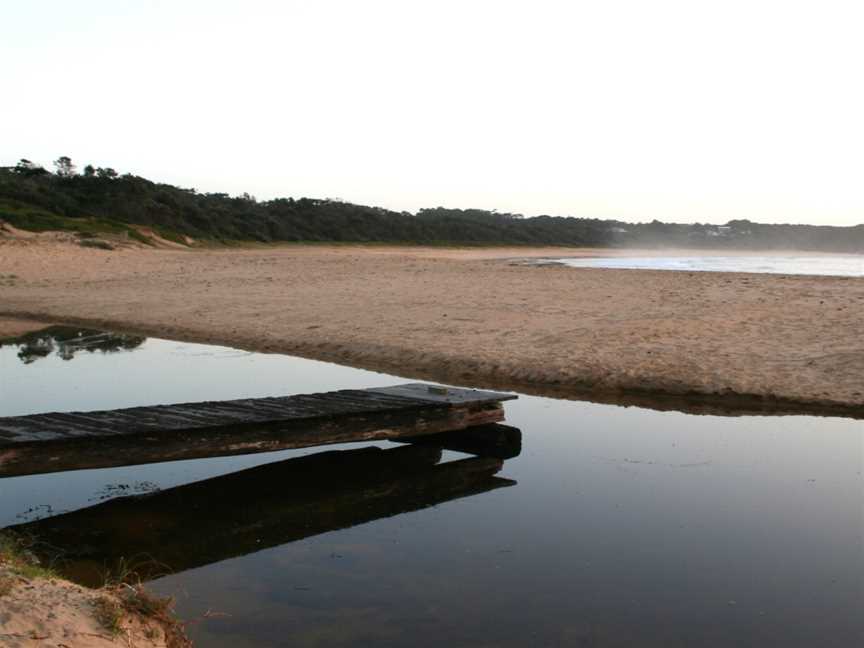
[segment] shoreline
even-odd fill
[[[28,549],[32,539],[0,533],[0,643],[10,648],[26,648],[49,645],[70,648],[87,648],[123,646],[127,648],[190,648],[192,644],[187,638],[184,624],[174,615],[172,598],[164,598],[153,595],[140,584],[106,584],[96,588],[87,588],[59,576],[49,567],[42,567]]]
[[[301,351],[278,351],[270,347],[264,348],[252,341],[227,340],[217,335],[202,335],[192,331],[172,330],[168,336],[165,330],[143,327],[105,319],[59,319],[30,313],[30,319],[18,320],[24,329],[22,334],[38,331],[50,326],[69,326],[101,330],[116,333],[197,344],[220,346],[249,352],[281,354],[381,373],[397,375],[403,379],[449,384],[487,390],[515,392],[538,397],[589,402],[596,404],[643,408],[658,411],[682,412],[693,415],[727,416],[759,416],[800,415],[864,419],[864,405],[838,403],[831,401],[801,401],[754,394],[726,393],[671,392],[644,390],[598,390],[588,385],[519,382],[508,378],[479,377],[468,385],[458,382],[462,376],[444,371],[439,367],[430,369],[408,367],[398,362],[367,360],[360,362],[347,362],[342,357],[342,351],[328,352],[317,349],[315,355]],[[16,336],[4,334],[3,319],[15,322],[15,318],[0,318],[0,342]]]
[[[864,417],[864,280],[855,278],[650,270],[581,269],[519,264],[514,259],[560,256],[594,256],[605,249],[466,249],[296,246],[261,250],[90,250],[62,243],[0,246],[0,273],[14,272],[14,285],[0,286],[0,334],[5,335],[26,318],[47,324],[65,323],[264,352],[283,353],[417,378],[582,400],[709,413],[808,413]]]

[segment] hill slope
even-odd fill
[[[54,174],[24,160],[16,167],[0,168],[0,218],[19,228],[34,230],[63,229],[85,232],[125,232],[135,238],[144,238],[132,225],[147,226],[167,239],[182,242],[185,236],[213,241],[308,242],[363,242],[480,245],[520,245],[694,247],[718,249],[790,249],[864,253],[864,225],[845,227],[759,224],[743,220],[730,221],[727,225],[669,224],[656,221],[637,224],[608,220],[553,216],[532,217],[475,209],[425,208],[414,214],[326,199],[286,198],[260,202],[247,195],[235,197],[219,193],[200,193],[128,174],[119,176],[112,170],[86,167],[84,173],[76,174],[70,163]]]

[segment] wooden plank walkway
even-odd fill
[[[7,476],[259,452],[346,442],[419,436],[503,421],[502,401],[513,399],[515,395],[486,391],[438,387],[418,382],[394,387],[338,391],[319,394],[154,406],[90,412],[52,413],[0,418],[0,477]]]

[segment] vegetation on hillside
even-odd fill
[[[414,214],[326,199],[288,198],[260,201],[247,194],[233,197],[223,193],[203,193],[89,165],[79,172],[69,157],[57,158],[53,173],[25,159],[14,167],[0,168],[0,218],[19,228],[37,231],[53,229],[73,230],[84,236],[99,233],[123,234],[147,242],[132,225],[149,227],[164,238],[182,243],[185,236],[204,241],[313,242],[360,242],[482,245],[652,246],[810,250],[864,252],[864,225],[853,227],[823,227],[800,225],[765,225],[742,220],[730,221],[726,226],[656,222],[632,224],[618,221],[554,216],[533,217],[476,209],[423,208]]]

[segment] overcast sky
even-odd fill
[[[544,213],[620,219],[719,222],[741,217],[763,222],[864,223],[864,3],[823,0],[809,2],[753,0],[435,1],[385,0],[216,1],[44,0],[37,2],[2,2],[0,9],[0,165],[25,157],[47,165],[59,155],[204,191],[249,192],[261,199],[279,196],[331,197],[411,211],[423,206],[480,207],[535,215]]]

